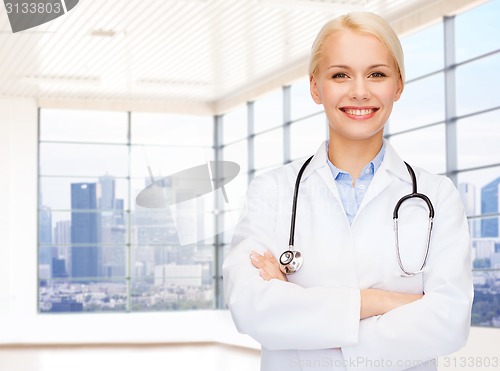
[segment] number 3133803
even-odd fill
[[[57,14],[62,12],[62,8],[60,3],[29,2],[21,3],[11,3],[7,2],[5,5],[8,14],[12,13],[21,14]]]
[[[483,356],[479,356],[475,357],[444,357],[441,359],[444,367],[458,367],[466,369],[473,369],[488,368],[497,369],[500,364],[500,358],[497,356],[493,357]]]

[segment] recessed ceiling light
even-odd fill
[[[136,84],[146,86],[209,86],[210,82],[206,81],[188,80],[184,80],[162,79],[150,79],[145,78],[136,80]]]
[[[91,36],[98,37],[111,37],[115,36],[117,32],[111,29],[107,30],[101,29],[97,29],[99,30],[93,30],[90,34]]]
[[[308,9],[315,10],[313,9],[329,10],[333,12],[345,12],[350,11],[361,10],[368,4],[369,0],[260,0],[261,3],[267,6],[271,6],[279,7]]]
[[[89,85],[98,85],[101,81],[100,77],[94,76],[81,76],[59,75],[34,75],[32,76],[27,76],[22,80],[29,83],[43,83],[66,84]]]

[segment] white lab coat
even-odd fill
[[[450,180],[415,167],[419,191],[427,195],[435,207],[434,225],[426,272],[410,278],[400,277],[396,254],[393,224],[393,208],[401,197],[411,192],[411,179],[405,165],[388,141],[383,162],[371,182],[351,226],[344,212],[340,197],[327,162],[326,142],[322,144],[302,176],[296,217],[295,249],[303,253],[304,261],[302,268],[288,278],[289,282],[262,279],[250,261],[249,252],[269,250],[278,258],[288,246],[293,189],[298,171],[304,161],[298,161],[268,172],[254,179],[248,190],[246,209],[235,230],[231,249],[224,262],[223,269],[226,300],[237,328],[257,340],[262,346],[261,371],[315,370],[402,370],[420,364],[415,370],[436,370],[436,357],[448,354],[462,347],[468,338],[473,293],[468,226],[459,194]],[[424,253],[428,222],[428,209],[420,199],[404,202],[399,215],[401,256],[407,270],[419,270]],[[408,293],[426,293],[423,299],[397,308],[383,315],[360,320],[360,288],[375,288]]]

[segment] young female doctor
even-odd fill
[[[223,265],[226,300],[237,328],[262,344],[261,371],[311,370],[437,370],[437,357],[451,353],[464,345],[468,336],[473,292],[471,278],[468,227],[459,195],[449,179],[406,164],[383,137],[383,128],[403,90],[404,82],[403,53],[397,36],[385,21],[372,13],[359,12],[337,18],[325,25],[314,42],[310,62],[310,89],[313,101],[323,105],[329,125],[329,141],[322,144],[309,162],[298,161],[256,177],[248,189],[246,210],[234,233],[231,250]],[[294,208],[295,224],[290,221]]]

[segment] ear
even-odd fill
[[[403,91],[404,87],[404,85],[401,79],[398,79],[397,85],[396,92],[394,100],[395,102],[399,100]]]
[[[316,79],[311,75],[310,78],[310,93],[314,102],[318,104],[322,104],[322,100],[320,95],[319,92]]]

